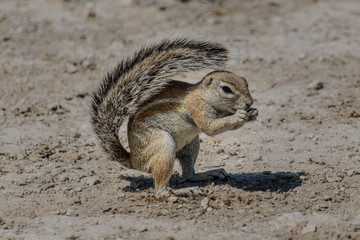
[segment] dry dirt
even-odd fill
[[[360,6],[359,1],[259,0],[224,1],[218,0],[159,1],[125,0],[87,1],[83,0],[0,0],[0,239],[360,239]],[[222,42],[231,49],[232,57],[228,69],[247,78],[259,113],[258,119],[238,130],[213,137],[201,136],[202,142],[200,155],[196,167],[198,173],[222,167],[231,175],[232,179],[197,183],[182,182],[177,164],[170,187],[199,186],[206,196],[188,197],[154,198],[151,175],[126,169],[111,161],[99,150],[89,122],[88,93],[97,86],[104,73],[143,43],[173,36],[190,36]],[[198,73],[178,79],[199,80],[203,73]]]

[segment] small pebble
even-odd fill
[[[304,234],[314,232],[316,232],[317,228],[316,224],[312,223],[310,223],[308,222],[306,226],[303,228],[301,233]]]
[[[77,216],[78,215],[75,211],[74,209],[68,209],[65,214],[67,216]]]
[[[200,206],[206,210],[209,206],[209,199],[206,197],[204,197],[201,202],[200,205]]]
[[[175,196],[171,196],[168,198],[169,202],[174,203],[176,203],[178,199],[179,198]]]
[[[100,180],[97,178],[92,177],[88,178],[86,182],[87,184],[87,185],[91,186],[96,185],[100,183]]]
[[[71,63],[67,63],[65,67],[65,71],[68,73],[72,74],[77,72],[78,70],[78,69],[75,65]]]

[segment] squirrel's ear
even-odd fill
[[[214,79],[210,77],[210,78],[205,79],[204,81],[204,85],[206,88],[210,88],[209,87],[211,84],[213,80]]]

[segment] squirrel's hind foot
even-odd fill
[[[224,169],[220,168],[221,169],[215,169],[200,173],[197,173],[182,180],[185,182],[202,182],[220,180],[226,180],[231,179],[231,177]]]
[[[172,191],[175,196],[182,197],[188,197],[205,196],[199,187],[185,187],[187,188],[176,189],[172,190]]]

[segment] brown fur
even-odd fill
[[[257,116],[257,111],[249,109],[253,102],[245,79],[227,71],[216,71],[206,75],[198,84],[192,84],[170,80],[168,77],[174,74],[204,68],[221,66],[226,60],[227,51],[222,45],[185,39],[172,41],[166,41],[148,48],[143,49],[144,53],[140,51],[130,61],[123,63],[109,75],[98,91],[93,94],[92,115],[92,121],[95,132],[100,138],[103,147],[113,160],[117,160],[125,166],[153,173],[155,188],[158,193],[165,190],[171,175],[175,159],[179,159],[182,167],[184,176],[190,176],[195,173],[194,166],[199,150],[199,133],[203,132],[211,136],[241,127],[246,121],[253,119]],[[121,145],[118,138],[118,130],[126,115],[129,115],[128,136],[130,155]]]

